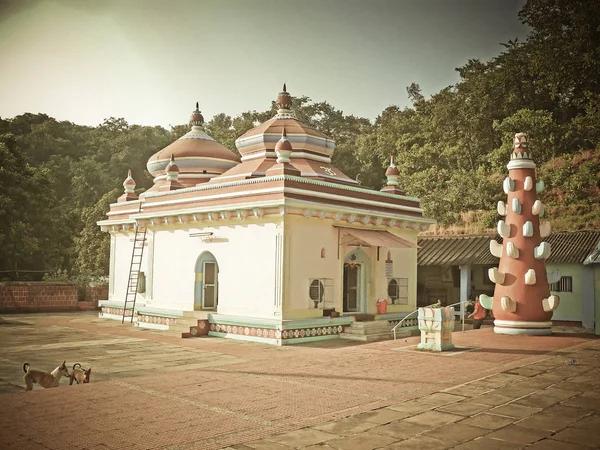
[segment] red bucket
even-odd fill
[[[380,314],[386,314],[387,312],[387,301],[383,301],[381,302],[377,302],[377,313]]]

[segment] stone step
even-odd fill
[[[166,331],[177,333],[185,333],[190,332],[191,326],[183,326],[173,325],[168,327],[170,328],[167,330]]]
[[[159,334],[164,336],[168,336],[181,338],[183,333],[186,331],[168,329],[170,330],[152,330]],[[189,327],[187,330],[188,334],[189,332]]]
[[[350,326],[356,329],[374,330],[381,329],[391,329],[392,327],[389,322],[381,320],[382,321],[359,322],[353,322]]]
[[[349,333],[344,332],[340,334],[340,338],[343,339],[359,341],[366,342],[372,342],[388,340],[393,340],[393,335],[390,331],[383,333],[374,333],[365,335]],[[410,337],[410,332],[397,333],[397,339],[401,338]]]
[[[207,319],[209,314],[214,314],[217,312],[215,311],[184,311],[183,313],[183,317],[187,319]]]
[[[175,326],[185,326],[183,327],[197,326],[198,324],[198,320],[200,319],[194,318],[178,318],[177,317]]]
[[[380,334],[381,333],[391,332],[391,327],[379,328],[375,329],[371,329],[355,328],[351,326],[345,328],[344,332],[351,334],[358,335]]]

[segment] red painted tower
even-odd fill
[[[550,245],[542,239],[550,234],[550,223],[539,223],[544,214],[544,206],[537,198],[537,193],[543,191],[543,181],[536,182],[535,175],[536,164],[532,160],[526,133],[517,133],[514,139],[514,150],[508,165],[509,175],[503,182],[504,191],[508,196],[506,204],[500,200],[498,204],[498,213],[506,218],[498,222],[498,232],[503,239],[503,245],[494,240],[490,242],[490,250],[493,255],[500,258],[499,267],[489,269],[489,277],[496,285],[493,297],[480,296],[480,302],[486,309],[492,309],[495,319],[495,333],[510,334],[544,335],[551,333],[551,317],[559,302],[558,296],[550,295],[549,283],[557,281],[560,276],[556,271],[551,275],[547,275],[545,260],[550,256]]]

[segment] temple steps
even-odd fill
[[[357,322],[353,322],[350,326],[346,327],[342,333],[340,333],[340,338],[344,339],[367,342],[373,342],[393,339],[392,326],[386,320],[380,320],[378,321],[371,321],[367,322],[363,321]],[[397,330],[396,333],[397,338],[408,337],[411,335],[411,331]]]

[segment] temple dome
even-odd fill
[[[148,172],[155,177],[155,183],[166,179],[165,171],[173,156],[176,160],[179,171],[179,182],[186,187],[194,186],[207,181],[211,178],[221,174],[238,164],[240,161],[239,157],[204,132],[201,127],[204,121],[203,117],[198,108],[198,103],[196,103],[196,109],[192,114],[190,121],[191,128],[189,132],[163,149],[151,156],[147,164]]]
[[[291,143],[295,152],[310,154],[330,159],[334,151],[335,142],[324,134],[297,119],[291,108],[291,98],[284,83],[283,90],[279,94],[277,100],[278,111],[274,117],[245,133],[236,140],[236,146],[242,157],[252,157],[265,151],[273,153],[285,127],[287,138]]]

